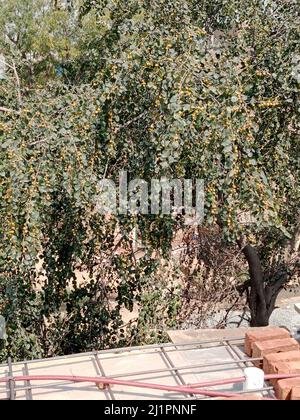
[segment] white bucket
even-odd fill
[[[253,391],[261,389],[264,387],[264,371],[261,369],[254,367],[251,367],[244,369],[244,374],[246,379],[244,383],[244,391]]]

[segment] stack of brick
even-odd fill
[[[290,379],[283,379],[278,381],[275,385],[275,392],[278,399],[283,400],[300,400],[300,378],[292,378]]]
[[[246,333],[245,344],[245,351],[248,356],[259,360],[252,362],[258,367],[263,368],[265,374],[300,374],[300,348],[297,341],[290,337],[289,332],[284,329],[275,327],[263,327],[265,328],[253,329]],[[296,400],[300,399],[300,375],[299,378],[276,380],[271,381],[274,386],[276,397],[280,399],[291,400]]]

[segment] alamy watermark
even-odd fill
[[[200,179],[170,179],[166,178],[156,179],[151,179],[149,182],[142,179],[134,179],[129,181],[127,172],[122,170],[119,174],[119,179],[117,183],[110,179],[104,179],[100,181],[98,190],[97,201],[97,210],[100,214],[143,215],[170,215],[174,216],[179,215],[183,216],[187,225],[198,225],[203,222],[204,214],[204,181]]]

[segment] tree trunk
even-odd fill
[[[247,293],[247,299],[250,311],[251,317],[250,325],[253,327],[259,327],[268,326],[270,317],[275,307],[277,296],[289,279],[290,275],[287,269],[283,269],[277,272],[275,277],[268,284],[265,282],[264,275],[259,256],[255,248],[249,244],[243,245],[239,240],[239,245],[248,263],[249,269],[250,280],[248,284],[249,286]]]
[[[248,244],[246,246],[242,247],[242,251],[244,254],[248,263],[249,268],[250,280],[250,291],[248,294],[248,302],[251,315],[251,321],[250,325],[254,327],[258,327],[267,326],[269,323],[269,317],[265,293],[264,284],[264,279],[263,272],[261,264],[260,259],[255,248]]]
[[[237,241],[239,246],[245,257],[248,263],[250,279],[247,289],[247,299],[251,315],[251,326],[267,326],[269,323],[269,319],[274,309],[279,292],[283,289],[284,285],[288,282],[292,275],[299,271],[300,231],[300,216],[298,216],[292,237],[290,241],[286,243],[284,254],[284,258],[275,275],[268,279],[265,279],[259,256],[255,248],[246,242],[244,237]]]

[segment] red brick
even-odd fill
[[[253,343],[256,342],[265,341],[273,339],[280,339],[289,338],[290,336],[289,332],[286,330],[282,328],[276,327],[263,327],[255,329],[254,329],[247,332],[245,338],[245,352],[248,356],[252,357]]]
[[[272,370],[271,365],[278,362],[285,362],[296,361],[300,360],[300,350],[294,350],[296,351],[292,351],[284,352],[267,354],[264,358],[263,361],[263,369],[266,375],[267,374],[272,373]]]
[[[283,400],[287,400],[291,399],[292,395],[292,389],[294,392],[294,398],[297,397],[300,388],[300,378],[292,378],[288,379],[285,379],[279,380],[275,386],[275,394],[278,399]]]
[[[300,384],[292,388],[291,396],[291,400],[298,400],[299,402],[300,398]]]
[[[290,351],[299,350],[299,344],[295,339],[291,338],[287,338],[283,339],[275,339],[263,341],[259,341],[254,343],[253,344],[252,358],[260,358],[272,353],[286,352]]]
[[[270,366],[270,373],[273,374],[300,374],[300,361],[292,361],[290,362],[276,362]],[[274,379],[270,381],[275,386],[278,380]]]

